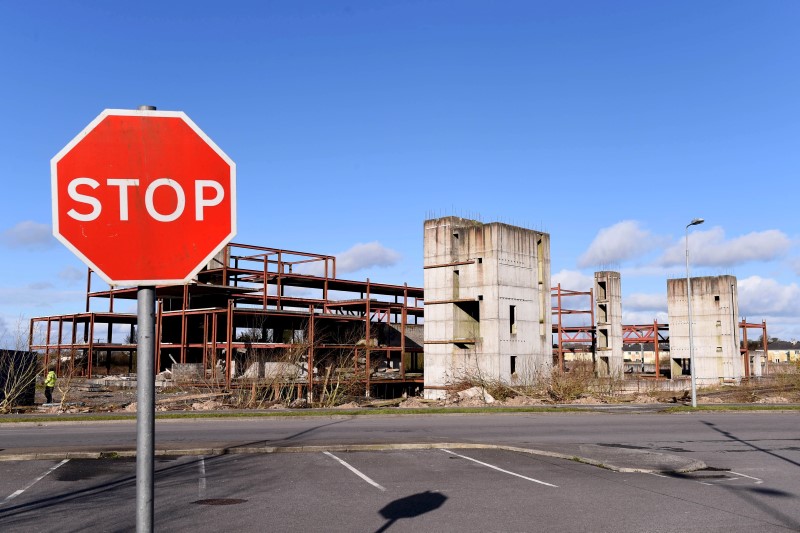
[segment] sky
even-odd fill
[[[104,109],[132,109],[145,104],[185,112],[237,165],[238,234],[233,242],[337,255],[340,277],[422,286],[422,229],[425,218],[453,215],[514,224],[550,233],[553,283],[572,290],[589,290],[596,269],[621,272],[624,324],[666,322],[666,281],[685,274],[685,230],[692,218],[704,218],[706,223],[689,229],[692,276],[736,275],[741,316],[753,323],[766,319],[770,337],[800,340],[800,230],[797,181],[800,168],[800,3],[795,1],[679,0],[669,2],[524,0],[137,2],[4,0],[0,2],[1,100],[0,177],[3,188],[0,228],[0,338],[15,338],[31,317],[84,311],[85,266],[52,236],[50,160]]]

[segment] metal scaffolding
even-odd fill
[[[740,349],[743,360],[745,377],[748,378],[752,376],[750,361],[750,355],[748,339],[748,329],[759,329],[763,333],[761,335],[765,360],[764,374],[769,374],[769,358],[767,328],[766,321],[763,319],[761,324],[753,323],[748,323],[744,317],[739,324],[742,333]]]
[[[187,285],[156,287],[156,373],[173,363],[202,365],[199,379],[223,380],[226,387],[252,383],[264,376],[264,364],[287,363],[298,367],[292,380],[298,394],[310,397],[334,376],[347,375],[349,379],[358,381],[367,395],[379,385],[397,389],[422,385],[422,346],[423,288],[342,279],[336,277],[336,260],[333,256],[231,243],[202,270],[195,281]],[[115,312],[115,302],[136,300],[136,288],[105,288],[93,291],[92,282],[96,275],[89,269],[87,277],[85,313],[32,318],[30,324],[30,349],[43,352],[46,366],[53,359],[59,373],[65,363],[86,377],[97,375],[98,362],[105,362],[106,373],[110,373],[112,353],[126,353],[131,369],[136,348],[136,313]],[[107,311],[91,311],[96,300],[104,301]],[[35,339],[34,331],[43,331],[44,340]]]
[[[596,327],[594,317],[594,297],[593,290],[583,292],[563,289],[560,283],[551,289],[551,299],[555,302],[552,311],[554,317],[552,330],[558,341],[554,344],[553,355],[554,363],[561,371],[565,371],[565,352],[588,354],[594,359],[596,355]],[[590,319],[589,325],[575,325],[565,324],[564,317],[574,315],[589,315]],[[589,304],[588,309],[565,307],[565,298],[569,298],[571,303],[582,298],[588,298]]]

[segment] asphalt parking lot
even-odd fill
[[[620,473],[579,462],[496,449],[444,449],[355,452],[330,451],[244,455],[160,457],[156,461],[155,496],[156,530],[231,531],[626,531],[783,531],[800,529],[800,501],[781,477],[773,479],[761,472],[712,469],[683,474]],[[130,531],[135,529],[135,460],[130,458],[35,461],[8,461],[0,463],[0,531]]]

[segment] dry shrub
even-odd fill
[[[9,413],[15,405],[32,404],[36,378],[39,372],[36,355],[21,351],[7,350],[0,350],[0,413]]]
[[[541,371],[515,374],[510,383],[477,375],[469,375],[451,382],[448,387],[448,391],[452,397],[459,392],[474,387],[479,387],[485,390],[498,401],[504,401],[518,397],[555,402],[572,402],[591,394],[605,402],[620,398],[625,379],[620,375],[598,377],[595,373],[593,363],[589,361],[576,361],[569,370],[565,371],[555,368],[548,368]]]
[[[733,392],[732,397],[732,401],[743,403],[753,403],[759,401],[759,387],[757,382],[749,379],[743,379]]]
[[[795,361],[795,362],[782,365],[776,369],[777,371],[773,374],[774,378],[775,384],[784,391],[791,394],[796,395],[800,394],[800,361]]]
[[[554,368],[551,373],[547,385],[547,393],[550,398],[557,402],[573,401],[590,391],[595,380],[594,371],[591,362],[585,361],[581,361],[575,363],[569,371],[564,372],[559,369]]]

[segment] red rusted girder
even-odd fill
[[[424,293],[422,288],[336,278],[336,259],[332,256],[238,244],[231,244],[198,275],[197,281],[184,286],[160,286],[156,288],[159,303],[156,324],[156,372],[161,369],[161,354],[173,353],[179,356],[179,362],[201,362],[204,369],[216,368],[215,362],[224,350],[226,366],[225,384],[231,386],[233,377],[231,373],[236,349],[251,348],[268,351],[297,349],[297,344],[288,343],[238,342],[235,333],[246,321],[273,320],[278,324],[298,325],[300,320],[307,320],[308,338],[314,341],[310,350],[308,383],[300,387],[311,392],[314,384],[313,365],[323,351],[363,351],[370,365],[372,352],[386,355],[400,353],[400,378],[405,379],[406,354],[422,351],[419,347],[408,348],[406,341],[407,326],[418,323],[424,316]],[[95,354],[123,349],[133,353],[135,345],[115,342],[113,331],[115,324],[135,325],[136,316],[114,312],[117,300],[136,300],[136,288],[93,289],[92,270],[87,270],[86,313],[32,320],[29,343],[34,349],[33,329],[46,320],[52,338],[54,321],[59,331],[57,345],[49,338],[41,346],[47,360],[69,348],[73,355],[84,353],[88,360],[87,374],[94,372]],[[364,328],[360,339],[368,339],[364,347],[354,340],[352,344],[325,343],[321,337],[322,327],[327,320],[339,327]],[[399,324],[400,337],[379,346],[374,344],[373,323]],[[91,313],[92,298],[108,298],[108,313]],[[65,342],[62,337],[72,322],[72,340]],[[361,378],[369,391],[371,377],[366,373]],[[332,291],[344,295],[343,300],[330,300]],[[103,330],[94,323],[107,325],[107,338],[102,340]],[[299,289],[304,293],[289,292]]]
[[[743,358],[744,370],[745,377],[751,377],[750,359],[747,329],[760,329],[762,332],[762,341],[765,358],[765,374],[769,374],[769,362],[768,341],[766,320],[762,320],[762,324],[752,323],[748,323],[744,317],[738,325],[742,332],[742,342],[740,348],[740,352]]]
[[[556,298],[556,305],[552,309],[552,313],[555,318],[552,328],[553,333],[557,335],[557,341],[554,355],[557,357],[558,368],[563,371],[565,367],[564,359],[565,343],[582,343],[589,344],[589,351],[594,352],[596,340],[596,335],[594,321],[594,303],[593,290],[585,291],[564,290],[560,283],[551,289],[551,299]],[[588,314],[590,318],[590,325],[566,326],[563,322],[564,315],[578,315],[580,314]],[[589,303],[587,308],[570,309],[564,307],[563,301],[564,297],[588,297]]]

